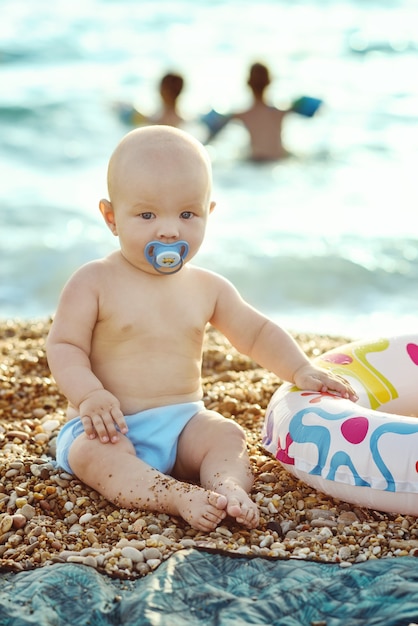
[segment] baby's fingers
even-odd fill
[[[117,415],[119,420],[120,418],[119,414],[121,414],[123,423],[125,423],[123,416],[118,408],[113,407],[110,411],[103,414],[99,416],[93,417],[93,423],[97,433],[103,443],[111,442],[112,443],[116,443],[119,439],[119,434],[116,428],[115,419],[114,415]]]
[[[328,376],[323,382],[325,387],[329,390],[332,390],[337,392],[343,397],[347,398],[353,401],[358,400],[358,396],[352,387],[349,382],[342,377],[336,375],[332,377]]]
[[[98,436],[102,443],[108,443],[109,441],[116,442],[118,439],[118,435],[111,413],[105,412],[103,413],[93,413],[89,416],[82,416],[81,420],[86,434],[91,440]]]
[[[112,408],[110,412],[112,416],[114,422],[117,426],[122,434],[126,434],[128,432],[128,428],[125,419],[124,415],[120,409],[115,407],[113,408]]]
[[[96,431],[93,425],[92,419],[88,416],[82,416],[81,419],[86,436],[90,439],[95,439],[96,437]]]

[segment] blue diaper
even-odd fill
[[[172,470],[176,461],[178,440],[182,431],[191,418],[198,412],[204,409],[204,403],[200,401],[164,406],[150,409],[131,415],[124,416],[129,430],[126,435],[135,448],[136,456],[152,467],[165,474],[169,474]],[[57,437],[56,450],[56,456],[57,464],[67,472],[73,474],[68,462],[69,449],[76,438],[85,431],[80,418],[76,417],[64,424]]]

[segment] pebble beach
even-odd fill
[[[266,408],[271,397],[282,381],[233,349],[225,339],[210,327],[206,334],[202,372],[205,405],[240,423],[246,431],[249,451],[256,479],[251,495],[260,508],[261,518],[259,528],[252,530],[244,529],[228,518],[212,533],[207,534],[193,529],[182,520],[173,516],[117,508],[75,478],[56,467],[54,443],[58,432],[65,419],[66,403],[50,374],[45,354],[45,342],[51,319],[29,321],[2,320],[0,327],[0,571],[18,572],[65,562],[85,564],[113,578],[135,579],[148,575],[175,552],[187,548],[277,559],[294,559],[336,563],[343,567],[368,560],[418,555],[418,524],[415,517],[388,514],[357,507],[316,492],[292,476],[261,447],[260,434]],[[292,333],[308,356],[313,357],[347,342],[350,338]]]

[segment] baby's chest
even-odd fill
[[[100,323],[101,335],[116,338],[120,341],[142,338],[144,340],[160,339],[164,336],[168,338],[172,336],[176,337],[197,336],[203,335],[208,319],[208,313],[204,307],[183,301],[165,301],[157,303],[140,300],[136,301],[131,299],[129,302],[119,303],[107,310]]]
[[[202,334],[212,314],[213,308],[208,293],[194,280],[190,280],[173,277],[165,277],[159,280],[125,283],[113,283],[113,288],[105,290],[100,310],[101,325],[104,333],[108,332],[112,337],[119,336],[122,340],[133,336],[152,337],[178,335]]]

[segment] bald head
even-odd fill
[[[109,161],[107,181],[110,201],[114,204],[125,186],[129,184],[136,172],[150,168],[155,171],[161,171],[162,176],[166,176],[182,167],[187,168],[197,168],[206,172],[209,186],[211,186],[211,166],[208,154],[202,144],[189,134],[171,126],[156,125],[136,129],[127,134],[120,142],[114,151]]]

